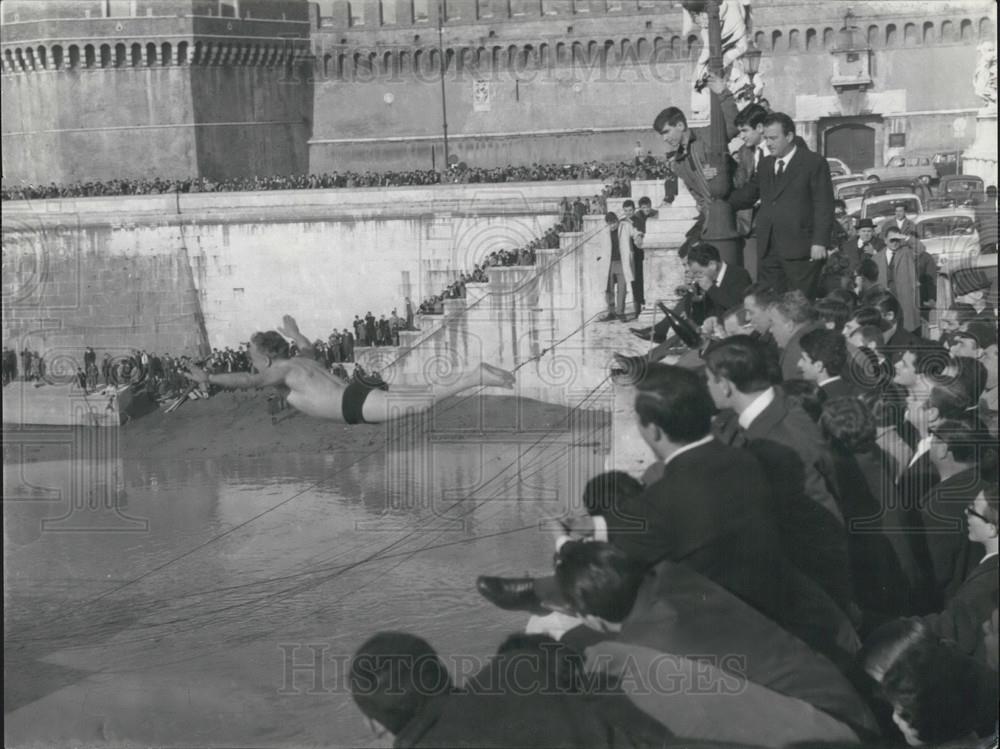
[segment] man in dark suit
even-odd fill
[[[723,443],[746,446],[757,457],[771,482],[783,550],[788,559],[823,588],[845,612],[850,613],[853,605],[847,539],[831,452],[814,421],[800,408],[790,403],[778,388],[772,386],[766,348],[749,336],[734,336],[709,349],[705,355],[708,372],[708,386],[716,406],[723,411],[716,423],[716,432]]]
[[[906,419],[913,427],[919,439],[912,458],[897,480],[895,490],[895,500],[909,532],[915,559],[927,565],[926,551],[920,532],[924,519],[921,515],[928,493],[940,483],[942,477],[930,454],[934,439],[933,432],[949,419],[973,427],[968,409],[974,402],[961,382],[953,380],[933,384],[939,376],[934,359],[924,355],[918,362],[919,369],[914,386],[908,386]],[[897,382],[901,382],[899,372],[914,354],[906,350],[897,367]],[[926,589],[926,579],[912,581],[912,587],[916,590]]]
[[[742,303],[743,293],[752,283],[749,273],[743,267],[730,265],[721,260],[719,252],[713,245],[701,242],[692,247],[688,254],[688,264],[695,282],[704,293],[706,319],[710,317],[721,318],[724,314]]]
[[[846,340],[842,334],[829,329],[814,329],[803,335],[799,340],[801,353],[798,365],[803,379],[815,382],[826,395],[828,400],[840,397],[855,397],[858,391],[847,381],[841,375],[847,363],[848,357]]]
[[[880,350],[887,359],[896,360],[904,351],[918,347],[926,347],[930,343],[918,335],[906,330],[903,324],[903,309],[896,297],[888,290],[870,299],[871,306],[879,310],[882,317],[883,338],[885,342]]]
[[[928,455],[942,480],[920,502],[920,531],[913,534],[911,540],[917,562],[921,567],[924,586],[919,590],[913,613],[940,611],[979,560],[967,535],[963,512],[986,487],[976,462],[987,445],[988,436],[961,422],[946,420],[932,430]]]
[[[692,279],[702,294],[703,321],[713,317],[719,320],[730,310],[740,305],[743,300],[743,293],[751,284],[750,274],[740,266],[731,265],[721,260],[719,252],[713,245],[699,241],[690,248],[685,259]],[[668,335],[671,328],[671,321],[665,317],[647,333],[649,339],[655,341],[664,341]],[[647,354],[647,359],[654,362],[663,359],[672,348],[672,344],[662,343]],[[644,331],[633,331],[638,335]]]
[[[857,226],[857,235],[852,238],[847,238],[841,245],[841,251],[848,256],[855,266],[866,257],[872,258],[886,247],[882,238],[876,235],[875,226],[871,219],[859,219]]]
[[[996,483],[979,492],[974,501],[965,507],[967,537],[973,544],[982,545],[985,555],[969,573],[950,599],[941,613],[927,617],[927,621],[933,631],[943,638],[956,642],[960,650],[969,654],[982,654],[982,627],[997,607],[998,571],[998,535],[1000,527],[1000,506],[997,495]]]
[[[833,665],[767,617],[689,566],[666,560],[648,570],[612,544],[570,542],[560,547],[556,562],[557,584],[572,609],[597,631],[616,632],[614,644],[643,646],[661,654],[700,661],[724,669],[736,666],[740,672],[733,674],[783,695],[806,702],[837,719],[868,732],[876,731],[874,718],[843,674]],[[598,643],[587,650],[596,661],[608,655]],[[663,705],[664,711],[655,713],[670,728],[670,705]],[[676,694],[664,694],[661,698],[669,702],[683,698]]]
[[[613,543],[634,558],[651,565],[665,558],[687,564],[760,609],[778,615],[783,600],[774,587],[782,560],[777,542],[777,527],[771,511],[770,485],[753,454],[721,444],[711,436],[711,418],[714,407],[702,377],[692,371],[664,364],[650,364],[639,383],[635,406],[642,436],[664,467],[660,478],[641,493],[617,504],[614,512],[563,521],[567,531]],[[501,586],[480,583],[480,591],[503,608],[507,596],[491,594]],[[551,598],[551,579],[536,588],[540,599]]]
[[[750,209],[760,200],[756,229],[759,261],[758,278],[779,289],[798,289],[809,297],[815,292],[834,219],[833,194],[828,165],[824,158],[808,150],[804,141],[796,136],[794,122],[787,114],[773,112],[764,121],[764,139],[772,154],[761,161],[756,173],[747,184],[731,193],[729,203],[738,210]]]
[[[459,689],[454,686],[445,663],[424,639],[404,632],[382,631],[364,642],[352,658],[346,680],[355,703],[375,729],[379,727],[395,736],[394,747],[504,747],[577,746],[592,749],[619,749],[623,747],[659,747],[669,745],[670,731],[640,710],[619,690],[605,682],[600,690],[582,691],[579,672],[574,673],[574,654],[554,641],[533,641],[529,638],[508,638],[497,655]]]

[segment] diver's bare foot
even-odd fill
[[[481,363],[481,385],[486,386],[503,387],[508,389],[512,389],[515,382],[515,378],[513,373],[486,363]]]

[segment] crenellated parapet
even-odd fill
[[[0,52],[4,74],[179,66],[247,66],[270,67],[296,64],[310,58],[310,19],[306,3],[284,3],[279,16],[276,3],[270,3],[271,17],[261,17],[259,2],[171,0],[160,4],[144,3],[146,15],[140,14],[140,2],[125,3],[130,15],[96,17],[94,12],[122,10],[121,4],[83,2],[85,17],[72,17],[81,10],[57,1],[47,14],[43,3],[33,3],[34,15],[19,11],[29,4],[16,2],[4,11]],[[223,15],[225,8],[243,16]]]
[[[431,2],[420,16],[402,14],[399,0],[335,0],[334,4],[321,3],[319,28],[312,33],[317,78],[363,82],[374,79],[438,74],[443,69],[447,75],[532,72],[572,67],[598,68],[637,65],[657,66],[696,60],[703,50],[699,35],[685,32],[679,3],[643,3],[632,0],[568,0],[558,3],[533,0],[486,3],[475,0],[455,0],[442,6],[443,44],[439,47],[437,35],[438,5]],[[995,28],[986,3],[966,2],[870,2],[858,4],[853,22],[857,38],[873,50],[969,44],[995,39]],[[754,44],[769,56],[829,53],[839,46],[845,23],[840,4],[777,2],[754,2]],[[413,1],[406,8],[418,8]]]
[[[205,66],[276,67],[300,64],[312,57],[307,43],[298,43],[294,40],[274,40],[270,43],[256,39],[230,40],[206,40],[195,37],[170,36],[168,41],[154,42],[129,39],[115,40],[99,44],[78,42],[58,43],[50,45],[4,47],[2,51],[3,70],[5,74],[15,74],[36,72],[181,66]]]
[[[0,56],[3,92],[4,177],[10,181],[80,181],[137,177],[149,174],[172,178],[199,175],[214,179],[247,174],[299,173],[306,170],[312,88],[308,80],[312,66],[310,32],[317,24],[315,9],[301,0],[6,0],[0,4]]]

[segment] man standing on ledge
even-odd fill
[[[737,210],[750,209],[760,200],[756,229],[759,264],[758,279],[781,291],[800,290],[809,298],[813,297],[827,250],[834,218],[832,186],[827,162],[823,157],[809,150],[803,140],[796,135],[795,124],[787,114],[772,113],[764,119],[764,139],[772,155],[761,160],[757,171],[745,185],[730,194],[729,202]]]
[[[741,265],[739,249],[742,241],[738,238],[732,241],[704,238],[709,203],[712,199],[709,182],[718,175],[717,169],[709,164],[709,154],[711,139],[711,127],[706,127],[693,130],[688,127],[686,116],[679,108],[671,106],[659,113],[653,124],[654,130],[661,135],[667,149],[667,167],[683,181],[696,202],[699,214],[694,226],[687,233],[688,244],[704,240],[717,247],[723,260],[731,265]],[[738,111],[732,94],[721,77],[710,73],[707,77],[707,85],[714,96],[718,96],[722,109],[727,143],[738,134],[735,124]],[[725,208],[726,204],[720,201],[721,207]],[[735,218],[730,222],[735,228]]]
[[[637,232],[630,221],[620,221],[616,213],[608,212],[605,218],[610,233],[611,258],[606,289],[607,315],[597,321],[602,322],[609,322],[617,319],[628,320],[625,306],[627,293],[630,288],[636,294],[632,281],[635,276],[635,257],[631,248],[635,246],[641,249],[643,236]],[[637,315],[641,309],[636,301]]]

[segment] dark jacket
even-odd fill
[[[732,412],[724,413],[716,424],[723,441],[746,444],[759,460],[772,484],[782,546],[788,559],[823,588],[845,611],[849,611],[852,601],[848,547],[843,517],[840,507],[832,455],[817,426],[802,409],[791,405],[780,390],[775,389],[774,399],[745,432],[732,424],[736,419]]]
[[[969,655],[979,655],[984,653],[982,642],[982,624],[990,619],[993,611],[997,606],[997,592],[1000,579],[998,572],[998,556],[994,555],[988,559],[979,563],[970,573],[941,613],[928,616],[924,619],[940,637],[956,642],[960,650]]]
[[[677,152],[668,155],[668,166],[685,184],[697,204],[700,216],[704,217],[709,202],[712,200],[703,169],[709,163],[709,150],[712,136],[711,126],[700,128],[694,128],[690,130],[691,139],[687,144],[680,147]],[[727,90],[719,98],[722,110],[725,129],[726,143],[739,133],[734,124],[738,112],[733,95]],[[727,169],[734,170],[734,165],[731,159],[727,159]]]
[[[857,389],[849,382],[839,375],[835,379],[825,383],[819,387],[826,394],[827,400],[842,397],[857,397],[858,393]]]
[[[670,732],[654,719],[643,713],[623,694],[612,689],[603,689],[595,693],[566,691],[545,674],[526,673],[524,668],[538,663],[538,658],[528,658],[506,661],[499,656],[472,678],[469,690],[440,696],[430,700],[396,737],[394,745],[397,749],[424,747],[439,749],[447,747],[532,748],[655,749],[671,745]]]
[[[982,551],[968,539],[964,510],[986,486],[979,478],[979,470],[973,467],[960,472],[937,484],[921,499],[919,511],[920,530],[911,534],[915,557],[920,567],[920,577],[925,584],[921,587],[920,612],[940,611],[978,563]]]
[[[706,317],[713,316],[720,317],[728,311],[742,304],[744,290],[753,283],[750,275],[744,268],[727,264],[726,271],[721,284],[714,285],[705,292],[706,302]]]
[[[782,562],[778,545],[777,526],[771,508],[770,486],[761,467],[751,453],[713,441],[678,455],[666,465],[660,478],[640,495],[623,504],[620,513],[604,516],[608,526],[608,540],[634,558],[651,565],[666,559],[684,563],[762,610],[769,612],[780,610],[782,601],[774,583]]]
[[[828,164],[825,158],[809,150],[801,138],[796,138],[796,152],[779,180],[775,175],[775,159],[772,155],[762,159],[756,172],[747,184],[732,193],[729,198],[731,205],[738,210],[751,208],[759,198],[760,206],[757,216],[756,231],[760,256],[772,255],[784,260],[809,259],[811,245],[828,246],[834,216],[833,203],[834,198]]]
[[[684,566],[665,561],[653,568],[640,590],[635,604],[616,639],[621,642],[646,646],[662,652],[708,662],[782,694],[802,700],[863,731],[876,731],[876,725],[873,717],[851,685],[830,661],[812,650],[773,621],[710,580]]]
[[[889,535],[894,532],[893,523],[886,516],[891,510],[884,501],[886,489],[891,487],[892,474],[878,469],[874,459],[886,457],[877,447],[857,456],[835,446],[832,452],[839,486],[845,487],[840,504],[845,520],[850,558],[853,589],[856,602],[865,611],[891,616],[906,615],[909,600],[907,578],[903,570],[903,565]]]

